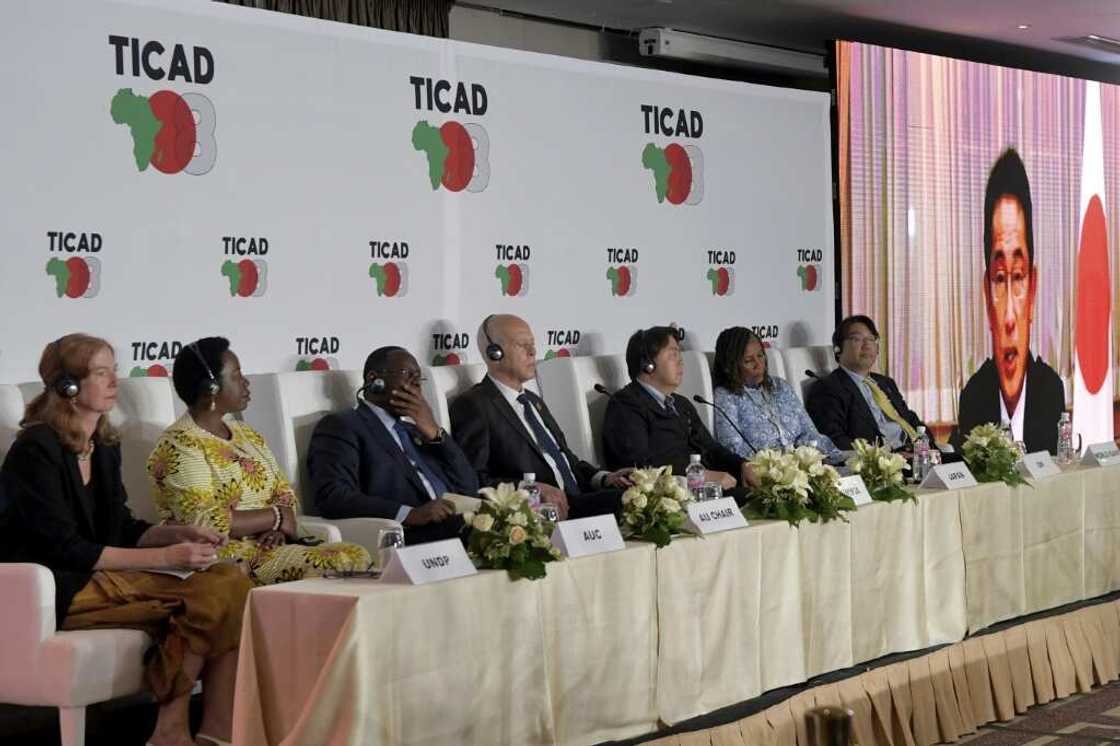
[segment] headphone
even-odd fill
[[[387,386],[385,380],[379,376],[373,379],[364,383],[355,393],[356,402],[360,405],[362,396],[370,393],[379,394],[384,392]]]
[[[60,367],[62,371],[62,375],[54,381],[51,387],[58,395],[64,399],[71,400],[77,397],[80,391],[80,384],[79,380],[75,378],[66,370],[65,361],[62,355],[61,348],[61,342],[63,338],[59,337],[52,345],[59,362]]]
[[[199,391],[200,395],[207,395],[213,397],[217,396],[221,390],[221,384],[219,380],[215,375],[198,348],[197,342],[192,342],[187,346],[194,354],[201,363],[208,377],[199,387]]]
[[[493,341],[488,331],[488,325],[494,314],[486,316],[482,325],[482,331],[488,343],[485,349],[485,354],[488,359],[495,362],[500,362],[504,357],[504,351],[501,345]]]
[[[639,330],[639,338],[642,356],[639,365],[641,371],[647,374],[652,374],[657,368],[646,339],[647,330],[643,328]],[[672,336],[676,338],[678,343],[684,340],[685,332],[683,327],[670,327],[672,330]]]

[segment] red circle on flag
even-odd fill
[[[193,158],[197,133],[192,111],[183,99],[177,94],[168,90],[160,90],[149,98],[149,105],[155,118],[161,122],[162,126],[155,137],[151,164],[163,173],[174,174],[183,170]]]
[[[1110,363],[1108,358],[1111,305],[1111,294],[1106,222],[1100,198],[1093,194],[1088,204],[1083,218],[1077,265],[1076,338],[1076,354],[1082,378],[1089,393],[1095,394],[1102,388]]]
[[[473,142],[467,131],[459,122],[449,121],[443,124],[440,129],[441,137],[449,151],[446,159],[442,181],[443,185],[450,191],[457,192],[465,188],[473,177],[475,165],[475,154]]]

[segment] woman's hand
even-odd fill
[[[267,531],[257,536],[257,546],[262,551],[268,551],[274,548],[286,544],[286,539],[285,534],[280,531]]]
[[[289,506],[280,507],[282,519],[280,527],[278,532],[290,539],[295,540],[298,532],[298,522],[293,508]]]
[[[167,546],[163,550],[163,566],[179,568],[184,567],[194,570],[206,570],[218,560],[216,548],[211,544],[188,541]]]

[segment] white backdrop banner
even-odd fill
[[[827,95],[714,80],[398,34],[207,2],[19,1],[0,4],[6,61],[0,73],[6,98],[0,131],[3,260],[0,269],[0,382],[32,380],[43,345],[63,333],[86,330],[114,342],[123,375],[165,375],[181,342],[216,333],[230,338],[247,372],[360,366],[372,347],[403,344],[426,363],[478,362],[473,333],[488,312],[517,312],[533,325],[541,356],[619,352],[637,327],[675,321],[691,332],[686,347],[711,349],[719,330],[732,324],[758,327],[764,339],[783,346],[826,343],[833,325],[834,291],[829,104]]]

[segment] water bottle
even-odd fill
[[[540,490],[535,480],[535,473],[524,473],[522,480],[517,487],[526,493],[530,506],[535,510],[541,505],[540,494]]]
[[[1058,463],[1062,465],[1070,465],[1074,460],[1073,430],[1070,413],[1062,412],[1058,425],[1058,434],[1057,457]]]
[[[686,470],[686,476],[687,488],[694,500],[702,500],[704,496],[703,491],[705,480],[705,470],[701,462],[701,456],[698,454],[690,454],[690,462]]]
[[[913,445],[912,468],[912,474],[913,480],[917,483],[923,481],[929,470],[931,461],[930,456],[930,442],[924,426],[918,426],[917,431],[917,436],[914,441]]]

